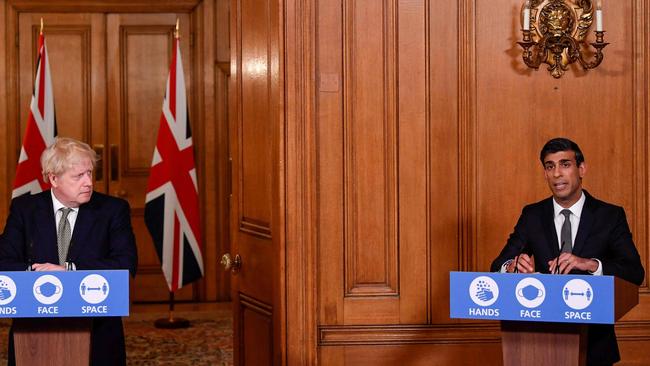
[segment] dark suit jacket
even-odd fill
[[[615,276],[639,285],[643,282],[645,273],[632,238],[623,208],[606,203],[595,198],[585,192],[586,197],[572,253],[578,257],[599,259],[602,263],[603,274]],[[560,254],[559,244],[553,218],[553,206],[552,197],[524,207],[517,223],[504,248],[491,265],[491,271],[499,271],[505,262],[523,252],[534,255],[536,272],[549,273],[548,262]],[[611,364],[620,359],[613,325],[591,325],[589,329],[587,360],[588,365]],[[574,274],[587,274],[573,270]]]
[[[137,250],[130,220],[130,209],[126,201],[93,191],[90,201],[80,207],[72,235],[67,261],[73,262],[77,270],[100,269],[127,269],[134,277],[137,265]],[[26,195],[16,198],[12,201],[4,232],[0,238],[0,271],[25,271],[29,263],[59,263],[55,219],[50,190],[32,196]],[[121,317],[98,317],[93,319],[91,338],[91,365],[116,365],[125,364],[126,357]],[[13,337],[10,337],[10,359],[13,353]]]

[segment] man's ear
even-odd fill
[[[50,184],[52,187],[56,188],[58,187],[58,183],[56,178],[57,178],[55,174],[49,173],[48,176],[48,180]]]
[[[587,169],[587,165],[586,162],[582,162],[579,167],[579,174],[580,178],[583,178],[586,173]]]

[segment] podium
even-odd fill
[[[0,318],[15,318],[12,325],[16,365],[54,364],[59,365],[88,365],[90,360],[90,347],[92,318],[98,316],[129,316],[129,273],[125,270],[104,270],[98,271],[44,272],[0,272]]]
[[[24,318],[16,318],[13,323],[14,346],[16,365],[44,365],[48,364],[55,365],[89,365],[90,359],[90,340],[91,318],[48,318],[44,319]]]
[[[557,275],[541,274],[513,274],[470,272],[450,272],[450,318],[501,320],[503,361],[505,366],[516,365],[586,365],[587,324],[613,324],[638,303],[638,286],[612,276]]]

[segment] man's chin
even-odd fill
[[[83,193],[79,195],[78,200],[81,203],[85,203],[89,201],[92,195],[92,192],[88,192],[90,193]]]

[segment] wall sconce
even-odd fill
[[[595,49],[591,62],[584,59],[589,57],[581,47],[585,37],[593,22],[594,5],[592,0],[526,0],[522,10],[523,41],[518,43],[524,49],[523,58],[526,65],[537,70],[542,63],[549,64],[548,69],[553,77],[560,78],[572,63],[578,61],[585,70],[592,69],[598,66],[603,60],[602,49],[609,43],[603,42],[602,9],[601,0],[597,0],[596,9],[596,42],[590,43]]]

